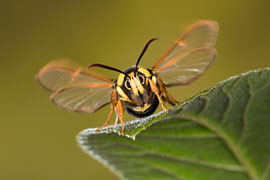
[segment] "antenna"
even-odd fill
[[[122,73],[123,74],[129,78],[131,77],[127,76],[129,75],[124,72],[120,70],[106,65],[100,64],[93,64],[91,65],[90,65],[86,68],[89,69],[93,67],[99,67],[110,70]]]
[[[149,40],[145,45],[142,52],[141,53],[136,63],[134,71],[135,76],[136,76],[136,72],[137,72],[138,65],[142,57],[151,43],[156,40],[161,40],[158,38],[153,38]]]

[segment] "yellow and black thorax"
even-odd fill
[[[116,84],[117,98],[123,102],[123,105],[128,112],[129,113],[135,116],[140,117],[144,117],[149,115],[153,113],[156,109],[159,103],[158,99],[154,92],[151,89],[149,81],[155,75],[153,71],[142,67],[138,67],[137,71],[135,73],[135,66],[124,70],[125,74],[121,73],[118,77],[116,81]]]

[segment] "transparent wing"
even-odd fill
[[[92,113],[96,111],[106,105],[110,103],[111,94],[112,92],[113,80],[100,75],[83,70],[83,68],[76,64],[64,59],[60,60],[53,61],[48,64],[40,70],[36,76],[36,78],[40,85],[52,93],[50,98],[53,103],[62,108],[66,110],[77,112],[88,113]]]
[[[200,21],[188,28],[188,29],[180,39],[176,41],[172,47],[153,67],[153,68],[157,73],[167,87],[188,84],[192,82],[198,78],[202,74],[203,74],[215,59],[216,55],[216,50],[213,48],[216,42],[218,33],[218,24],[214,21]]]

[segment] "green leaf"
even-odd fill
[[[103,129],[99,132],[95,133],[95,129],[87,129],[82,131],[78,136],[78,141],[81,148],[105,165],[118,175],[124,179],[136,179],[140,180],[159,179],[200,180],[216,180],[220,179],[233,180],[270,180],[270,68],[253,71],[238,76],[232,77],[218,84],[214,87],[195,96],[177,106],[172,108],[169,113],[161,112],[155,115],[142,119],[132,121],[125,123],[125,132],[127,137],[121,136],[121,126],[110,126]]]

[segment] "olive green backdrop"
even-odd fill
[[[56,107],[48,100],[49,94],[39,87],[34,78],[35,73],[50,60],[63,57],[67,57],[85,66],[94,63],[102,63],[123,69],[134,64],[147,40],[154,37],[159,37],[164,39],[153,43],[142,60],[141,66],[150,67],[168,49],[172,41],[178,37],[185,26],[199,19],[212,19],[218,21],[220,29],[217,45],[218,55],[217,60],[213,65],[198,81],[186,87],[177,87],[169,90],[178,100],[183,100],[233,75],[259,68],[270,66],[270,8],[268,0],[249,1],[223,0],[216,1],[212,0],[167,1],[147,0],[122,1],[114,0],[108,1],[102,0],[90,1],[6,1],[2,0],[0,6],[0,93],[1,102],[0,139],[1,143],[0,154],[0,179],[6,180],[17,179],[26,180],[33,179],[37,180],[108,179],[119,179],[100,164],[82,152],[77,145],[75,138],[78,132],[86,128],[99,126],[103,124],[109,109],[107,107],[94,114],[89,115],[66,112]],[[99,70],[109,76],[116,78],[118,73]],[[134,119],[126,115],[127,120]]]

